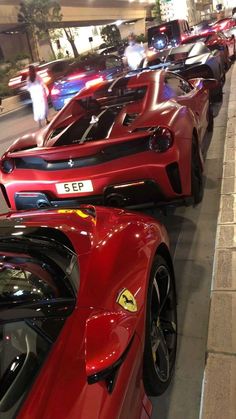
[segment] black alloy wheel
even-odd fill
[[[192,147],[192,151],[191,172],[191,193],[195,205],[201,202],[203,197],[203,178],[202,167],[200,159],[199,152],[196,139],[193,136]]]
[[[174,275],[171,268],[161,256],[157,255],[155,257],[151,272],[147,297],[146,318],[146,331],[144,357],[143,372],[143,379],[146,392],[149,396],[159,396],[166,390],[170,383],[174,369],[176,356],[177,336],[177,320],[176,299],[175,282]]]

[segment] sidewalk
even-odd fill
[[[200,417],[202,419],[236,419],[236,64],[234,64],[232,71],[231,85],[228,112],[228,119],[224,152],[223,173],[221,189],[220,207],[217,226],[213,274],[211,292],[211,300],[205,372],[202,393],[202,403]]]

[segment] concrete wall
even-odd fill
[[[26,37],[25,34],[18,33],[16,34],[8,35],[4,34],[0,34],[0,45],[3,53],[4,59],[5,61],[13,59],[20,53],[24,53],[30,55]]]

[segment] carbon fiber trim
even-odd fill
[[[107,147],[103,149],[98,153],[94,155],[72,159],[61,160],[57,161],[47,161],[39,157],[23,157],[14,159],[15,163],[15,167],[18,169],[30,169],[46,171],[52,171],[79,168],[101,164],[120,158],[124,157],[149,150],[149,136],[139,139],[125,142]],[[84,146],[78,146],[78,148]]]

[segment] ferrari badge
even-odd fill
[[[132,312],[137,312],[138,309],[136,300],[132,293],[127,289],[123,289],[119,294],[116,301],[121,306],[126,310]]]

